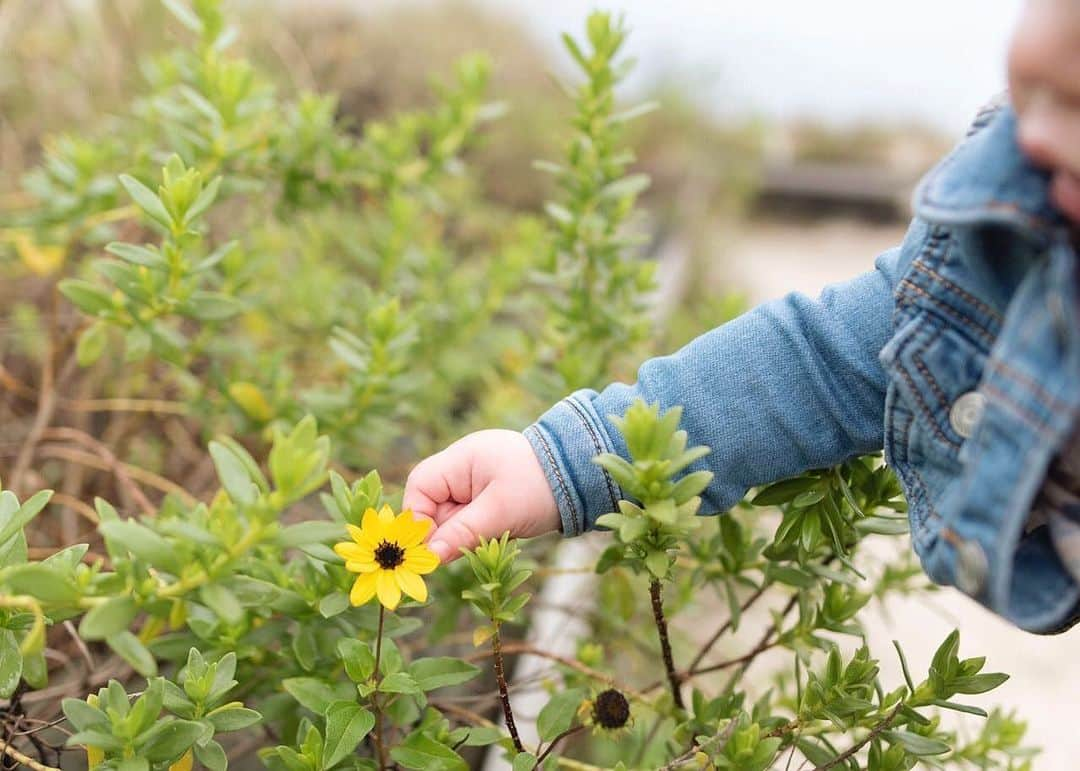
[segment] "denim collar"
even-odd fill
[[[1032,165],[1021,151],[1016,141],[1016,117],[1011,107],[1005,103],[987,111],[977,119],[968,138],[922,180],[912,197],[915,215],[933,224],[948,225],[1003,225],[1018,229],[1030,235],[1045,237],[1065,226],[1066,221],[1049,200],[1048,174]]]

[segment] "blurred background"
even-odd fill
[[[1020,0],[909,0],[903,4],[842,0],[706,3],[689,0],[613,0],[602,7],[624,13],[631,30],[630,53],[639,61],[626,97],[654,99],[662,109],[636,124],[631,142],[654,185],[644,197],[649,254],[660,260],[663,301],[673,308],[665,335],[672,348],[740,309],[791,290],[815,293],[825,284],[871,268],[874,255],[901,240],[909,213],[908,198],[919,177],[957,140],[980,105],[1004,87],[1004,52]],[[573,0],[477,0],[473,2],[336,2],[235,2],[242,49],[271,71],[284,94],[313,89],[340,93],[340,115],[359,130],[366,121],[426,103],[430,78],[466,51],[485,50],[494,58],[494,95],[510,108],[470,159],[488,196],[511,209],[538,210],[549,191],[531,161],[556,156],[568,104],[549,73],[569,70],[558,43],[561,30],[578,30],[591,4]],[[159,3],[130,0],[0,0],[0,204],[18,202],[20,176],[38,162],[47,137],[99,123],[137,94],[143,77],[134,63],[170,42]],[[893,636],[904,639],[910,659],[926,663],[938,641],[954,626],[1012,680],[993,695],[1029,719],[1029,741],[1044,748],[1035,769],[1074,769],[1080,738],[1070,721],[1079,706],[1080,662],[1075,654],[1076,632],[1051,639],[1018,633],[951,590],[882,609],[872,634],[871,648],[886,651]],[[900,678],[897,664],[883,660],[886,678]]]

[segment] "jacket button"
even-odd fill
[[[985,553],[979,544],[974,541],[963,541],[957,545],[956,587],[969,596],[976,596],[981,593],[985,585],[988,573],[988,563]]]
[[[954,431],[963,438],[967,438],[971,436],[985,408],[986,397],[977,391],[970,391],[958,397],[951,407],[949,413],[949,422]]]

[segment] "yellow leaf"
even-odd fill
[[[474,646],[478,647],[493,636],[496,630],[490,625],[485,625],[474,630],[473,637],[473,642]]]
[[[240,381],[231,384],[228,388],[228,394],[247,415],[254,420],[261,422],[269,421],[274,415],[271,407],[260,388],[253,383]]]
[[[19,231],[14,234],[13,240],[20,259],[34,274],[41,276],[47,276],[57,271],[63,264],[66,254],[65,248],[61,245],[48,245],[38,244],[27,232]]]
[[[193,764],[193,757],[192,750],[189,748],[181,758],[169,766],[169,771],[191,771]]]

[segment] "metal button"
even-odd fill
[[[988,560],[982,548],[977,542],[966,540],[956,544],[957,556],[956,585],[961,591],[970,596],[975,596],[981,593],[985,585],[988,573]]]
[[[986,396],[976,391],[971,391],[959,396],[950,409],[949,414],[949,420],[950,424],[957,434],[964,438],[971,436],[985,408]]]

